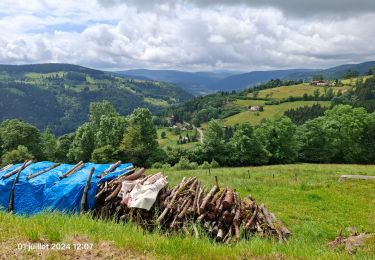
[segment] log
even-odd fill
[[[14,197],[15,187],[19,179],[20,174],[22,171],[22,170],[26,168],[29,161],[25,161],[23,165],[22,166],[18,168],[17,174],[13,182],[13,183],[10,195],[10,199],[9,203],[8,212],[12,212],[14,208]]]
[[[81,161],[78,163],[69,170],[63,174],[59,177],[60,180],[65,178],[69,176],[73,173],[74,173],[76,169],[77,169],[82,165],[84,165],[83,161]]]
[[[255,209],[251,217],[247,222],[244,227],[245,231],[246,230],[250,227],[254,220],[256,216],[258,211],[258,207],[255,207]]]
[[[119,193],[121,191],[122,185],[120,184],[118,184],[116,188],[105,200],[105,202],[107,202],[112,199],[116,197]]]
[[[8,178],[16,174],[21,170],[21,171],[25,168],[29,166],[31,163],[32,165],[32,160],[27,160],[29,161],[25,161],[23,165],[4,175],[2,177],[3,180]]]
[[[135,172],[134,174],[128,175],[126,177],[125,176],[123,180],[126,181],[136,180],[137,179],[144,174],[145,170],[145,168],[141,168],[141,169]]]
[[[84,189],[81,201],[80,214],[82,215],[84,214],[86,202],[87,194],[90,184],[93,174],[95,170],[95,168],[93,167],[90,172],[85,186]]]
[[[120,161],[118,161],[114,164],[113,164],[108,168],[97,176],[95,177],[100,178],[101,178],[108,174],[109,173],[113,171],[120,166],[122,162]]]
[[[200,212],[203,212],[205,208],[212,198],[218,191],[219,190],[218,186],[214,185],[213,187],[203,200],[203,201],[200,207]]]
[[[4,171],[8,169],[14,165],[12,164],[8,164],[10,165],[7,165],[0,169],[0,171]]]
[[[34,174],[31,174],[26,177],[27,180],[29,180],[45,173],[61,165],[62,164],[58,163],[56,164],[55,164],[49,167]]]
[[[343,182],[343,181],[352,179],[355,180],[375,180],[375,176],[358,175],[341,175],[338,181],[339,182]]]
[[[232,189],[228,189],[222,203],[223,204],[223,208],[224,210],[228,210],[231,209],[231,208],[234,203],[234,193]]]

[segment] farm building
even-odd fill
[[[310,82],[310,85],[315,86],[328,86],[329,82],[328,84],[328,81],[320,80],[314,80]]]
[[[257,105],[255,106],[249,106],[246,108],[250,111],[255,111],[253,112],[259,111],[263,111],[263,106]]]

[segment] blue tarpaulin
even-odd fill
[[[133,166],[131,163],[122,164],[114,171],[100,179],[95,177],[111,166],[111,164],[100,164],[86,163],[84,167],[67,178],[60,180],[59,177],[70,169],[75,165],[67,164],[63,164],[37,177],[27,180],[26,177],[30,174],[34,174],[53,165],[53,162],[44,161],[31,164],[21,172],[18,183],[16,184],[14,194],[14,213],[19,214],[33,214],[45,210],[57,210],[69,212],[79,212],[81,199],[83,194],[84,187],[88,178],[91,168],[94,167],[95,171],[91,180],[89,189],[87,195],[86,210],[93,209],[95,202],[95,197],[99,183],[112,179],[127,172],[126,168]],[[14,165],[5,171],[0,171],[0,209],[7,210],[9,205],[11,189],[16,175],[3,180],[1,177],[22,165],[22,163]]]

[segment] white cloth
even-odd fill
[[[146,179],[142,184],[143,180],[125,181],[122,184],[122,188],[119,194],[122,198],[122,203],[126,205],[130,208],[140,208],[150,210],[156,200],[158,194],[160,190],[167,186],[168,182],[167,181],[167,177],[165,177],[162,173],[158,173]]]

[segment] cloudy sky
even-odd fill
[[[293,68],[323,68],[346,63],[354,63],[375,60],[375,0],[316,0],[312,1],[290,0],[169,0],[0,0],[0,64],[15,64],[57,62],[71,63],[101,69],[114,70],[138,68],[196,70],[238,70],[242,71]]]

